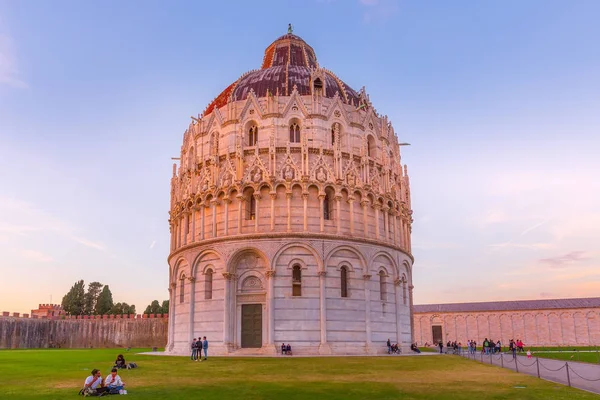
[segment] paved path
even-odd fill
[[[581,389],[600,394],[600,365],[597,364],[577,362],[533,357],[529,359],[525,356],[518,356],[514,360],[511,353],[500,355],[483,355],[479,353],[472,355],[465,353],[464,357],[488,364],[499,366],[547,380],[567,385]]]

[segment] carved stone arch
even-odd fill
[[[236,273],[234,268],[239,260],[247,253],[254,253],[261,257],[265,263],[268,270],[270,267],[269,260],[263,251],[255,246],[245,246],[237,249],[232,253],[227,262],[226,272],[232,273]]]
[[[210,269],[214,275],[218,269],[214,264],[210,263],[209,263],[202,269],[201,274],[205,276]]]
[[[260,192],[263,187],[267,187],[269,190],[270,193],[273,189],[273,186],[268,182],[262,182],[256,186],[256,189],[257,193],[261,193]]]
[[[261,293],[265,292],[266,288],[266,284],[264,275],[260,272],[255,270],[248,270],[241,273],[237,280],[237,285],[236,289],[238,293]]]
[[[349,126],[351,122],[348,118],[348,114],[344,105],[344,104],[339,96],[334,98],[332,102],[329,106],[328,113],[326,114],[326,118],[328,121],[343,122],[345,126]],[[339,116],[336,115],[336,111],[339,111]]]
[[[300,258],[293,258],[288,264],[286,268],[289,270],[292,270],[295,265],[299,265],[302,271],[303,270],[308,270],[308,266],[306,265],[305,261]]]
[[[409,262],[405,260],[402,263],[402,267],[406,273],[410,283],[411,281],[412,283],[412,268]],[[399,272],[399,277],[400,275],[400,270]]]
[[[173,267],[171,273],[171,282],[177,282],[180,278],[183,273],[185,278],[185,276],[190,276],[189,265],[187,259],[180,255],[174,263],[173,262]]]
[[[245,123],[251,119],[255,119],[257,116],[249,114],[250,107],[258,114],[258,118],[263,119],[264,112],[253,90],[251,89],[248,94],[244,105],[239,115],[239,120]]]
[[[309,251],[313,256],[317,264],[317,271],[324,271],[324,266],[323,261],[320,256],[318,252],[312,246],[302,243],[290,243],[281,247],[277,250],[272,258],[271,266],[276,266],[279,258],[286,250],[292,247],[300,247]]]
[[[354,253],[358,257],[360,264],[360,271],[367,271],[367,263],[365,258],[361,252],[355,248],[350,246],[344,245],[334,246],[327,254],[326,253],[324,266],[328,265],[330,260],[337,252],[341,250],[345,250]]]
[[[340,271],[342,267],[346,267],[347,271],[352,273],[359,272],[359,273],[362,271],[356,271],[356,269],[350,262],[346,261],[341,261],[335,266],[335,270]]]
[[[380,256],[387,258],[390,262],[393,269],[394,275],[391,275],[395,278],[393,279],[398,279],[399,277],[399,269],[397,264],[393,257],[388,254],[387,252],[381,250],[376,252],[371,256],[371,257],[368,264],[369,266],[369,270],[372,270],[372,266],[376,259]]]
[[[195,276],[197,273],[198,266],[203,262],[206,256],[211,254],[217,257],[219,263],[223,264],[223,258],[221,254],[217,250],[213,248],[210,248],[203,250],[198,254],[197,254],[192,263],[193,267],[192,268],[192,276]],[[221,265],[219,269],[224,271],[224,265]],[[216,265],[213,261],[212,265]]]
[[[296,88],[294,88],[286,105],[283,110],[282,115],[287,118],[291,117],[289,116],[296,117],[302,119],[306,119],[310,114]],[[296,106],[296,110],[293,110],[294,106]]]

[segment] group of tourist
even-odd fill
[[[397,343],[391,343],[391,339],[390,341],[389,337],[386,343],[388,350],[388,354],[400,354],[400,349]]]
[[[281,354],[284,355],[292,355],[292,349],[290,344],[288,342],[287,346],[285,343],[282,343],[281,348]]]
[[[101,371],[97,369],[93,369],[90,376],[87,377],[84,383],[84,387],[80,392],[81,395],[86,396],[100,396],[116,394],[127,394],[124,383],[118,373],[118,369],[126,369],[134,368],[138,365],[134,363],[127,364],[122,354],[119,354],[109,375],[103,379]]]
[[[202,352],[204,352],[204,361],[208,360],[207,359],[208,345],[208,341],[206,336],[202,337],[194,338],[191,344],[191,361],[202,361]]]

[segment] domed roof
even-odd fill
[[[208,115],[216,108],[224,106],[230,98],[234,101],[244,100],[252,89],[257,97],[264,97],[268,95],[278,95],[289,96],[295,85],[300,95],[311,95],[310,81],[312,70],[318,68],[317,59],[313,49],[302,39],[296,35],[289,33],[280,37],[266,48],[261,69],[248,72],[230,85],[208,105],[203,115]],[[331,72],[326,70],[321,70],[324,81],[325,97],[332,98],[338,93],[343,102],[359,104],[359,94]]]

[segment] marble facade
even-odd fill
[[[354,354],[384,352],[388,337],[408,349],[412,340],[412,272],[411,235],[412,217],[408,174],[400,159],[400,145],[389,119],[376,113],[364,89],[357,92],[317,64],[313,49],[297,36],[290,33],[276,40],[266,49],[262,69],[242,75],[208,106],[185,131],[179,166],[174,164],[170,208],[171,251],[169,257],[170,299],[168,353],[187,353],[192,337],[208,336],[213,353],[275,353],[282,342],[290,343],[298,354]],[[262,305],[250,315],[245,305]],[[255,339],[260,344],[248,346]]]

